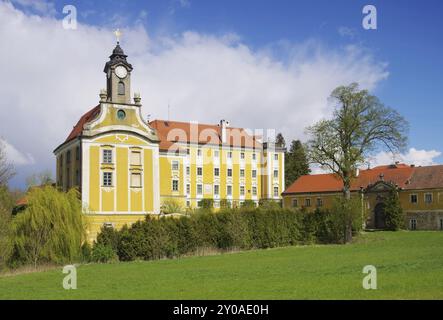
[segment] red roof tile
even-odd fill
[[[351,184],[351,190],[354,191],[360,190],[361,187],[366,188],[367,186],[375,183],[381,179],[380,175],[383,175],[383,180],[389,182],[396,184],[401,188],[406,188],[410,186],[409,183],[414,173],[417,168],[409,166],[405,164],[397,164],[395,165],[391,165],[381,166],[365,170],[360,170],[358,177],[354,178]],[[343,184],[340,178],[334,174],[318,174],[316,175],[306,175],[302,176],[298,179],[284,191],[284,194],[303,193],[330,192],[341,192],[343,188]],[[443,184],[439,185],[443,187]]]
[[[83,128],[84,125],[94,119],[100,112],[100,105],[98,105],[84,114],[73,128],[71,132],[65,141],[65,143],[81,135]]]
[[[161,141],[160,144],[160,150],[168,150],[175,142],[207,144],[222,144],[221,137],[221,127],[217,125],[202,124],[198,123],[161,120],[155,120],[150,122],[150,126],[157,130],[158,135]],[[255,137],[247,133],[245,129],[239,128],[227,127],[227,141],[226,145],[237,147],[261,148],[262,146]]]

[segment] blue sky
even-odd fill
[[[148,14],[144,23],[149,30],[160,33],[166,28],[169,32],[181,33],[186,30],[193,30],[204,33],[217,34],[232,32],[240,35],[243,41],[252,47],[260,47],[280,41],[298,42],[310,38],[320,39],[330,46],[340,46],[352,40],[372,50],[379,59],[387,62],[390,75],[388,80],[383,82],[374,93],[386,104],[399,110],[403,116],[407,118],[411,126],[410,145],[420,144],[422,148],[443,150],[443,139],[437,139],[443,135],[443,26],[441,16],[443,2],[438,0],[416,1],[397,1],[393,0],[377,1],[326,0],[322,1],[279,0],[273,1],[240,0],[206,1],[202,0],[150,1],[71,1],[78,9],[80,22],[83,18],[88,24],[107,25],[111,24],[115,27],[125,27],[116,22],[108,19],[118,14],[125,23],[135,22],[143,11]],[[367,4],[374,4],[377,9],[377,30],[366,30],[362,28],[362,8]],[[349,29],[354,34],[349,36],[341,36],[338,31],[342,27]],[[56,3],[57,10],[61,12],[64,2]],[[82,18],[82,10],[88,14]],[[438,159],[443,163],[443,155]]]
[[[284,66],[298,63],[291,54],[291,49],[303,43],[313,41],[321,46],[326,60],[329,52],[340,55],[341,48],[351,45],[356,47],[373,59],[364,62],[366,71],[373,63],[376,70],[382,64],[389,75],[384,79],[375,81],[372,90],[385,104],[397,109],[411,124],[409,139],[410,147],[422,150],[443,152],[443,96],[443,21],[441,17],[443,1],[362,1],[340,0],[328,1],[236,0],[211,1],[195,0],[144,1],[116,1],[112,0],[96,1],[55,1],[37,0],[53,10],[51,14],[44,12],[41,8],[30,4],[30,0],[14,0],[13,4],[16,10],[20,10],[29,15],[35,14],[50,19],[63,19],[63,6],[71,3],[77,8],[79,24],[106,30],[117,28],[124,29],[123,44],[128,31],[142,27],[152,40],[164,37],[178,37],[187,31],[218,38],[228,34],[234,34],[239,38],[235,41],[248,48],[253,54],[269,50],[272,61]],[[377,7],[377,30],[363,30],[362,25],[362,9],[368,3]],[[20,147],[20,142],[0,131],[3,136],[24,154],[28,153],[27,147]],[[72,113],[73,117],[87,111],[89,105],[79,106],[78,113]],[[443,155],[434,155],[433,163],[443,163]],[[24,185],[22,176],[13,183],[18,186]],[[102,84],[93,84],[95,93]],[[30,151],[37,163],[39,156]],[[45,159],[46,167],[50,166],[50,161]],[[69,120],[73,124],[78,120],[73,118]],[[132,49],[131,43],[128,39],[128,47]],[[83,41],[80,37],[72,41]],[[102,53],[104,63],[107,57]],[[164,117],[163,113],[156,116]],[[110,44],[106,50],[110,51]]]

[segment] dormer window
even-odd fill
[[[118,86],[118,94],[121,95],[125,95],[125,83],[124,85],[123,81],[119,81]]]

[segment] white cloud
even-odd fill
[[[415,148],[410,148],[407,153],[403,154],[394,154],[387,152],[379,152],[369,160],[371,167],[382,165],[391,164],[397,161],[408,164],[414,164],[417,166],[426,166],[436,164],[435,158],[439,157],[442,153],[436,150],[418,150]]]
[[[6,157],[10,163],[12,163],[16,166],[20,166],[33,164],[36,162],[35,161],[32,155],[28,153],[25,154],[16,149],[16,148],[5,140],[1,138],[0,139],[0,144],[3,146]]]
[[[326,98],[335,87],[355,81],[360,82],[364,88],[372,89],[387,76],[386,65],[378,62],[370,54],[357,46],[334,49],[326,48],[314,40],[296,44],[290,43],[253,50],[244,43],[239,36],[231,34],[219,36],[206,35],[193,32],[159,38],[150,38],[147,31],[140,25],[123,30],[122,46],[134,67],[132,83],[132,90],[141,92],[144,115],[151,114],[151,118],[166,118],[168,101],[171,106],[171,119],[216,123],[221,119],[229,119],[232,125],[250,128],[274,128],[284,133],[286,139],[304,138],[304,127],[332,113]],[[97,104],[99,90],[105,86],[103,67],[115,44],[112,29],[79,24],[77,30],[66,30],[62,28],[62,22],[51,17],[32,16],[15,9],[12,4],[2,2],[0,6],[0,37],[6,46],[0,52],[0,69],[8,78],[0,87],[2,123],[0,133],[17,148],[33,155],[36,161],[35,171],[55,167],[52,150],[64,140],[81,115]]]

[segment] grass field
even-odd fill
[[[95,264],[79,266],[77,270],[77,290],[65,290],[61,287],[64,275],[61,268],[50,271],[0,277],[0,299],[443,299],[443,232],[405,232],[376,232],[363,234],[351,245],[334,245],[291,247],[252,251],[211,256],[193,257],[171,260],[106,264]],[[366,290],[362,289],[363,267],[370,264],[377,267],[378,290]]]

